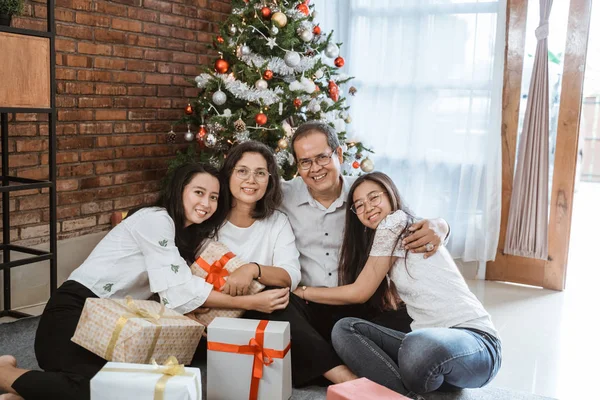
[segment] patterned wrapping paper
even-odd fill
[[[226,245],[215,241],[209,241],[196,254],[197,260],[191,266],[192,273],[205,279],[210,283],[214,285],[215,290],[219,290],[227,279],[227,275],[247,263],[230,252]],[[240,318],[245,310],[229,309],[211,309],[205,313],[197,313],[195,316],[201,323],[207,326],[217,317]],[[256,294],[263,290],[265,286],[254,280],[249,289],[250,294]],[[209,269],[208,273],[205,269]],[[205,266],[202,269],[201,265]]]
[[[165,307],[161,304],[153,301],[148,301],[125,299],[106,299],[88,298],[86,302],[75,333],[71,340],[79,345],[109,361],[144,364],[148,364],[152,359],[159,363],[165,362],[169,356],[175,356],[182,364],[189,364],[195,352],[205,327],[193,320]]]

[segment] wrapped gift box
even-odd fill
[[[361,378],[355,380],[349,381],[339,384],[329,386],[327,392],[326,400],[370,400],[374,399],[383,400],[410,400],[409,398],[376,383],[366,378]]]
[[[169,356],[174,356],[184,364],[190,364],[205,327],[197,322],[165,307],[161,304],[153,301],[148,301],[125,299],[106,299],[88,298],[86,302],[75,333],[71,340],[90,351],[109,361],[148,364],[152,358],[159,363],[165,362]]]
[[[208,326],[207,379],[207,397],[211,400],[288,400],[292,395],[291,375],[290,328],[288,322],[251,320],[249,319],[233,319],[218,317]]]
[[[226,245],[215,241],[208,241],[198,252],[196,261],[191,266],[191,270],[194,275],[202,277],[209,283],[213,284],[215,290],[220,290],[226,282],[228,274],[247,263],[230,252]],[[199,313],[195,314],[196,318],[207,327],[216,317],[239,318],[244,312],[244,310],[230,309],[211,309],[204,313]],[[250,286],[249,290],[250,294],[255,294],[263,290],[265,286],[254,280]]]
[[[201,381],[201,371],[197,368],[183,368],[183,365],[166,367],[165,366],[109,362],[95,375],[90,384],[91,400],[121,400],[142,399],[185,400],[201,400],[202,396]]]

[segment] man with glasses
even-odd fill
[[[296,245],[299,251],[302,277],[300,285],[333,287],[338,286],[338,273],[339,253],[342,243],[346,208],[345,204],[348,192],[355,178],[341,175],[343,152],[336,133],[329,125],[318,122],[308,122],[298,127],[292,138],[291,148],[297,163],[299,176],[283,184],[284,200],[281,209],[287,214],[296,238]],[[355,378],[354,374],[341,362],[330,343],[332,326],[340,319],[349,316],[361,317],[394,329],[410,332],[410,320],[405,308],[401,306],[396,311],[379,312],[366,305],[354,306],[332,306],[307,302],[292,293],[288,309],[269,315],[269,319],[289,321],[291,325],[292,343],[293,380],[295,386],[303,386],[322,376],[335,383]],[[435,253],[442,239],[446,237],[449,230],[445,220],[422,220],[412,227],[414,233],[406,239],[406,247],[427,257]],[[371,205],[381,200],[370,198]]]

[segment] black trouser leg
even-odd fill
[[[13,389],[27,400],[48,399],[75,399],[79,400],[90,399],[89,384],[91,378],[106,364],[105,360],[74,343],[70,340],[74,333],[86,299],[90,297],[97,297],[88,289],[75,281],[67,281],[59,288],[48,302],[40,320],[36,334],[35,347],[36,357],[40,366],[46,372],[36,371],[31,371],[24,374],[13,383]]]

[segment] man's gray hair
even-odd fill
[[[291,142],[291,147],[292,155],[296,158],[294,146],[295,141],[305,136],[306,136],[314,131],[322,133],[326,136],[328,145],[331,149],[335,152],[338,147],[340,147],[340,142],[335,129],[326,123],[315,121],[309,121],[302,124],[298,127],[293,135]]]

